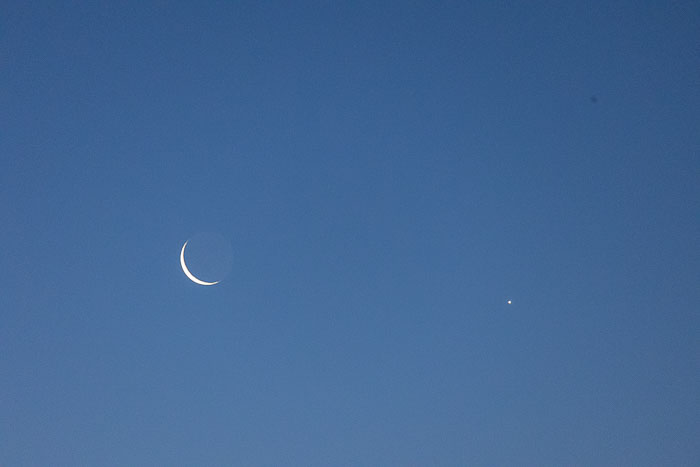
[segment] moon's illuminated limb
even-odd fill
[[[188,269],[185,262],[184,255],[185,248],[187,244],[187,240],[182,248],[180,258],[181,266],[186,276],[191,280],[197,284],[207,286],[215,285],[221,281],[211,282],[206,282],[199,279],[194,276]]]

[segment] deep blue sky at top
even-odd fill
[[[700,146],[700,5],[696,2],[442,2],[5,2],[0,7],[0,406],[0,465],[689,465],[699,460]],[[181,273],[177,256],[184,241],[201,231],[217,231],[231,242],[235,258],[229,278],[215,287],[197,287]]]

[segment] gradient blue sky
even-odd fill
[[[700,460],[700,6],[697,1],[571,2],[35,2],[3,1],[0,16],[0,453],[0,464],[9,466],[78,465],[422,465],[692,465]],[[219,286],[200,287],[186,279],[178,264],[181,245],[198,232],[218,232],[231,242],[234,260],[230,275]]]

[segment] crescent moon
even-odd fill
[[[180,261],[183,271],[188,278],[195,283],[201,285],[208,286],[215,285],[221,281],[211,282],[206,282],[199,279],[192,274],[187,267],[185,261],[184,256],[185,248],[188,242],[186,241],[182,248],[180,256]]]

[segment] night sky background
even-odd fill
[[[578,2],[285,2],[1,1],[0,14],[0,466],[138,465],[347,466],[571,465],[696,466],[700,458],[700,8],[698,1]],[[181,245],[205,231],[229,241],[233,260],[221,284],[205,288],[188,280],[178,264]],[[205,278],[209,273],[193,248],[191,260]]]

